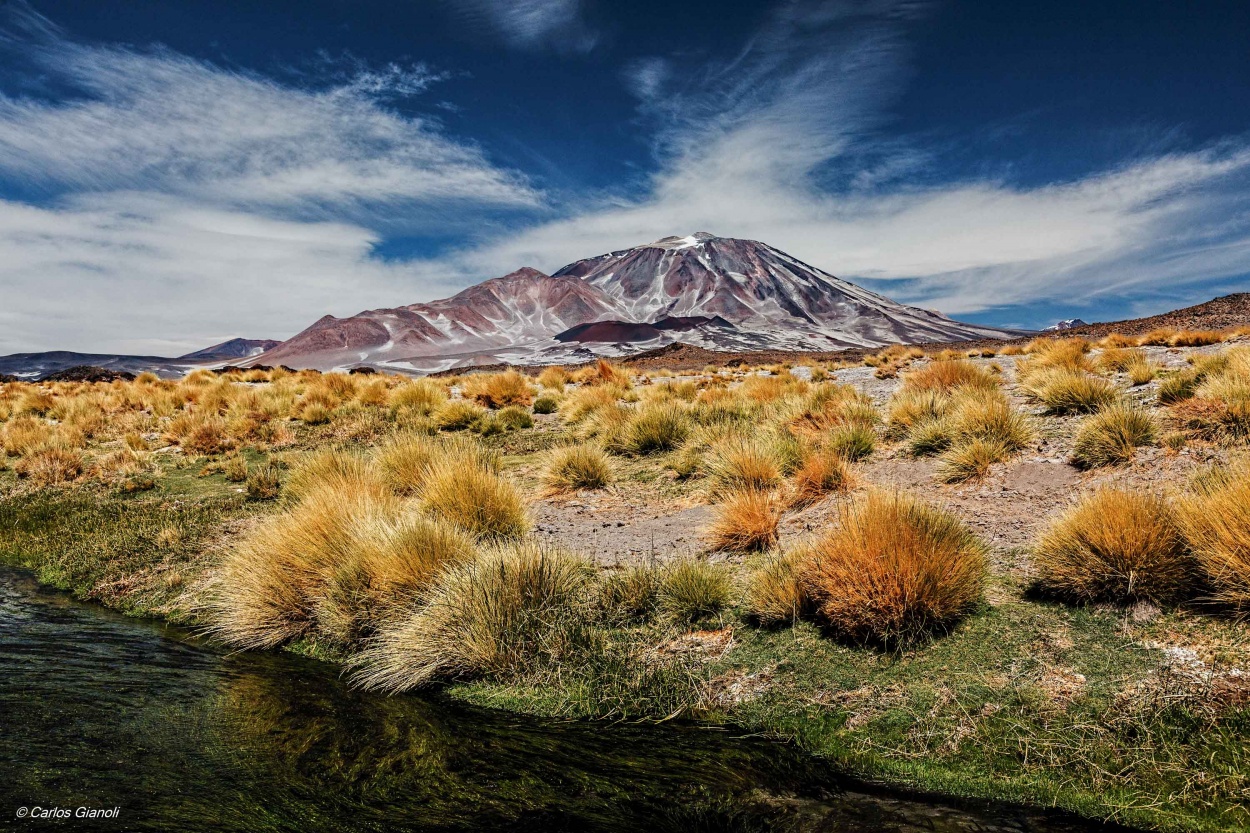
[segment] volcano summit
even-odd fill
[[[429,371],[486,363],[541,364],[580,361],[600,355],[618,356],[678,341],[718,350],[814,350],[1010,337],[1007,331],[955,321],[936,312],[900,304],[809,265],[761,242],[698,233],[687,237],[667,237],[652,243],[574,262],[549,275],[528,267],[472,286],[445,300],[363,312],[347,318],[325,317],[256,360],[263,363],[329,369],[365,364],[403,371]]]

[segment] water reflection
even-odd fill
[[[818,766],[787,747],[706,729],[544,722],[455,706],[437,698],[387,697],[351,690],[326,665],[280,654],[226,654],[157,625],[129,620],[39,589],[23,574],[0,569],[0,817],[10,820],[16,806],[122,806],[117,822],[95,822],[99,829],[192,831],[491,830],[828,831],[1065,831],[1097,828],[1012,809],[965,810],[844,790]],[[80,827],[70,820],[26,822],[27,828]]]

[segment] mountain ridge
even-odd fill
[[[345,318],[325,317],[253,361],[337,370],[363,363],[401,371],[428,372],[503,361],[514,364],[561,363],[598,355],[617,356],[678,341],[716,350],[784,349],[798,351],[880,346],[908,341],[952,341],[1010,337],[1015,332],[955,321],[935,312],[900,304],[803,262],[763,242],[698,233],[684,237],[673,237],[576,261],[549,275],[529,266],[466,288],[449,298],[386,309],[367,310]],[[728,326],[657,326],[657,322],[707,318],[722,321]]]

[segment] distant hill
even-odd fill
[[[1148,317],[1079,325],[1064,330],[1064,336],[1076,336],[1081,335],[1099,338],[1112,333],[1128,335],[1140,335],[1156,329],[1223,330],[1250,327],[1250,293],[1235,293],[1192,306]]]
[[[178,357],[179,360],[197,362],[220,361],[227,361],[255,356],[275,347],[282,342],[277,340],[267,339],[254,339],[234,338],[216,345]]]
[[[140,355],[84,353],[71,351],[56,351],[21,353],[0,356],[0,374],[17,378],[40,380],[73,368],[97,368],[118,373],[138,374],[144,372],[152,372],[163,377],[178,377],[197,367],[236,362],[256,355],[280,343],[274,340],[242,339],[238,338],[178,357],[165,357]]]

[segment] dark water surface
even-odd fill
[[[965,809],[847,789],[814,762],[784,745],[694,727],[606,725],[541,721],[457,706],[437,698],[377,696],[348,689],[328,665],[277,653],[229,654],[156,623],[136,621],[40,588],[24,573],[0,567],[0,829],[203,831],[400,831],[413,830],[772,831],[1077,831],[1103,828],[1027,811],[996,807]],[[35,808],[119,808],[116,820],[20,820],[17,813]]]

